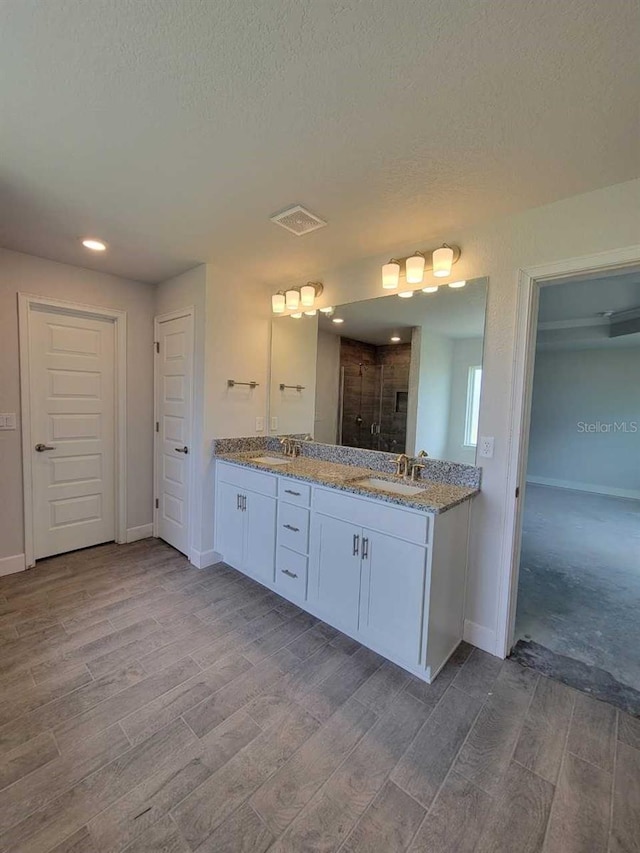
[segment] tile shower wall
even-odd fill
[[[340,362],[344,372],[342,431],[342,445],[395,452],[405,451],[409,375],[411,348],[410,344],[376,346],[347,338],[341,338]],[[372,424],[380,424],[380,431],[372,433]]]

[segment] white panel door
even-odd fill
[[[90,546],[115,539],[115,330],[113,321],[78,316],[54,310],[32,309],[30,317],[30,388],[35,559]]]
[[[189,556],[190,478],[191,468],[189,454],[192,449],[193,341],[193,317],[190,315],[157,322],[157,339],[159,346],[156,362],[158,440],[156,446],[157,511],[156,515],[158,536],[183,553]]]

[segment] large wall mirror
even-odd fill
[[[332,313],[274,318],[272,332],[270,407],[270,434],[308,434],[319,442],[414,455],[423,448],[431,457],[475,465],[481,389],[485,317],[488,279],[468,280],[463,287],[442,286],[434,293],[415,292],[410,299],[395,294],[334,307]]]

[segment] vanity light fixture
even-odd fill
[[[98,252],[102,252],[106,250],[107,246],[103,241],[93,238],[82,238],[82,245],[86,248]]]
[[[402,291],[404,292],[399,292],[398,295],[401,298],[412,298],[414,294],[414,291]]]
[[[396,259],[392,259],[386,264],[382,266],[382,285],[383,289],[396,289],[399,283],[400,269],[400,264]]]
[[[285,293],[278,293],[273,295],[272,296],[272,310],[274,314],[280,314],[285,311],[286,303]]]
[[[448,283],[449,288],[457,289],[465,287],[466,283],[466,280],[458,280],[460,281],[456,281]]]
[[[316,308],[311,310],[305,311],[304,314],[306,316],[316,316],[317,312]]]
[[[285,290],[278,291],[277,293],[272,295],[272,310],[274,314],[281,314],[287,311],[297,311],[301,308],[314,309],[316,298],[322,294],[324,288],[322,282],[307,282],[307,284],[300,287],[291,287]]]
[[[335,307],[331,306],[327,306],[319,309],[321,313],[329,315],[333,313]]]
[[[303,315],[302,312],[295,312],[297,313],[293,313],[289,316],[294,319],[301,319]]]
[[[333,318],[332,321],[333,323],[337,324],[341,324],[345,321],[344,320],[343,318]]]
[[[404,274],[407,284],[421,284],[424,279],[425,270],[432,270],[435,277],[445,277],[451,275],[451,267],[460,258],[461,252],[460,247],[444,244],[435,250],[415,251],[412,255],[399,259],[393,258],[387,263],[382,266],[382,288],[386,290],[394,290],[398,288],[400,275]]]
[[[291,289],[286,291],[286,306],[287,310],[297,310],[299,306],[300,299],[300,295],[298,290]]]
[[[418,284],[422,282],[424,277],[425,261],[425,257],[424,253],[417,251],[415,254],[407,258],[405,264],[405,268],[406,280],[408,284]]]
[[[432,253],[433,273],[435,277],[448,277],[451,273],[451,268],[454,261],[454,250],[446,243]]]
[[[438,287],[437,285],[435,286],[429,286],[422,288],[422,292],[427,293],[434,293],[438,291]]]

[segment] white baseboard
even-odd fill
[[[636,490],[630,490],[592,484],[548,478],[532,476],[527,476],[527,483],[531,484],[571,490],[598,494],[615,497],[640,500],[640,491]]]
[[[200,569],[206,568],[222,561],[222,555],[212,549],[202,552],[194,550],[192,551],[190,560],[191,564]]]
[[[144,539],[153,537],[153,524],[152,523],[127,529],[126,534],[126,543],[132,543]]]
[[[18,554],[16,555],[0,558],[0,576],[4,576],[20,572],[26,570],[25,554]]]
[[[472,645],[482,650],[495,655],[496,647],[496,638],[495,631],[465,619],[463,639]]]

